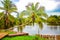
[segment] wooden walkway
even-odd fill
[[[14,34],[8,34],[7,32],[3,32],[1,33],[0,34],[0,39],[4,38],[6,36],[21,36],[28,35],[28,33],[22,33],[18,32]]]
[[[5,32],[1,33],[0,34],[0,39],[1,39],[7,35],[9,34]]]

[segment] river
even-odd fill
[[[39,24],[34,24],[34,27],[33,25],[29,26],[26,26],[23,30],[23,32],[26,32],[30,34],[28,35],[34,35],[40,33],[38,34],[47,35],[60,35],[60,27],[59,26],[51,27],[53,26],[48,26],[45,24],[43,25],[43,29],[40,29],[38,25]],[[18,31],[17,28],[15,28],[12,30],[17,32]]]

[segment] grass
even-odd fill
[[[9,34],[15,34],[17,32],[9,31]]]
[[[4,30],[0,30],[0,32],[6,32],[10,34],[13,34],[17,32],[15,32],[10,30],[6,31]]]
[[[17,36],[13,37],[6,37],[1,40],[47,40],[45,38],[41,38],[37,36]]]

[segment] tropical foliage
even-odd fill
[[[26,24],[24,23],[26,23],[25,20],[25,18],[23,18],[23,14],[21,12],[20,15],[17,16],[17,20],[19,21],[16,21],[18,26],[18,32],[22,32],[23,31],[23,27],[24,29]]]
[[[60,16],[55,15],[51,15],[51,16],[47,18],[47,21],[48,25],[56,26],[60,26]]]
[[[26,6],[26,10],[25,10],[21,13],[25,15],[25,16],[28,15],[28,20],[26,21],[30,21],[28,22],[33,23],[34,26],[34,23],[38,23],[41,29],[43,26],[43,22],[45,22],[45,19],[42,17],[45,17],[46,19],[47,15],[45,12],[45,8],[43,6],[39,7],[38,3],[39,5],[38,1],[36,4],[32,3],[30,3]]]
[[[12,12],[16,12],[17,8],[16,7],[12,2],[13,1],[7,0],[3,0],[5,1],[1,1],[1,2],[3,6],[4,7],[0,7],[0,10],[4,10],[3,11],[0,16],[0,27],[4,28],[5,29],[12,27],[14,23],[15,18],[11,15]]]

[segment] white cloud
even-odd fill
[[[45,6],[46,10],[51,10],[55,9],[58,3],[54,1],[48,0],[43,0],[42,2],[41,0],[41,5]]]
[[[18,0],[20,1],[16,3],[18,10],[19,11],[25,10],[25,6],[29,3],[32,2],[34,3],[39,2],[41,6],[45,6],[46,10],[51,10],[55,9],[58,3],[54,1],[50,0]]]

